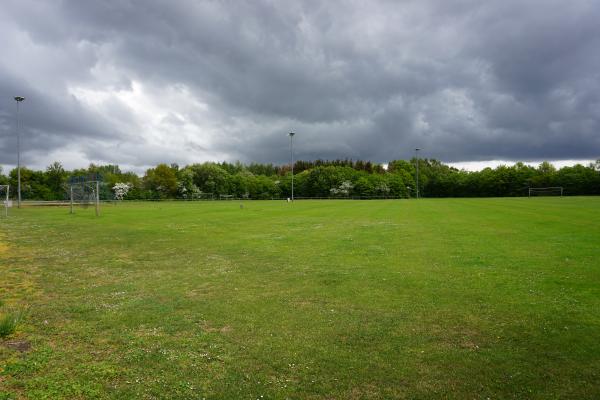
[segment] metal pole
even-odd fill
[[[73,214],[73,187],[71,184],[70,189],[70,214]]]
[[[293,136],[295,135],[294,131],[289,133],[290,139],[290,148],[291,168],[292,180],[291,193],[291,197],[292,203],[294,200],[294,169],[293,148]]]
[[[16,114],[16,119],[17,141],[17,170],[18,178],[18,196],[17,203],[19,209],[21,206],[21,190],[20,167],[20,141],[19,118],[19,103],[25,100],[25,98],[21,96],[17,96],[13,98],[16,102],[17,111]]]
[[[96,216],[99,216],[99,181],[96,181]]]
[[[419,191],[419,161],[418,152],[420,149],[421,148],[417,148],[415,149],[416,159],[416,197],[418,200],[420,196]]]
[[[20,165],[20,142],[19,119],[19,104],[20,102],[19,97],[15,97],[16,103],[16,120],[17,142],[17,163],[18,185],[18,190],[17,207],[20,208],[21,206],[21,188]]]

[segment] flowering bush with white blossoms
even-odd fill
[[[123,200],[123,198],[127,196],[127,194],[131,187],[131,184],[127,183],[117,182],[113,187],[114,195],[116,200]]]
[[[181,197],[185,199],[198,199],[202,197],[203,193],[196,185],[192,183],[188,185],[187,185],[183,182],[179,182],[178,185],[178,192]]]
[[[330,193],[334,196],[340,195],[341,196],[348,196],[350,193],[353,187],[352,183],[349,181],[345,181],[341,183],[341,185],[337,188],[332,188],[330,189]]]

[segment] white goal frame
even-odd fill
[[[561,198],[563,195],[563,187],[541,187],[537,188],[533,187],[529,187],[528,190],[528,197],[532,197],[532,194],[556,194],[560,196]]]
[[[100,181],[83,181],[81,182],[74,182],[69,185],[70,203],[70,214],[74,214],[74,205],[77,204],[81,205],[86,206],[90,203],[89,198],[83,201],[76,201],[74,197],[74,192],[80,191],[84,193],[87,192],[91,192],[93,196],[92,200],[95,207],[95,212],[96,216],[100,216],[100,204],[99,197]]]
[[[10,185],[0,185],[0,196],[1,196],[3,192],[2,193],[3,188],[6,192],[4,197],[1,201],[1,202],[4,207],[4,214],[7,218],[8,216],[8,209],[10,205],[9,194]]]

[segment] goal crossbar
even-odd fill
[[[528,190],[528,196],[531,197],[532,195],[539,194],[553,194],[563,196],[563,187],[529,187]]]

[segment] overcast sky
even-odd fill
[[[203,161],[286,162],[289,156],[287,131],[295,131],[296,158],[360,158],[381,162],[413,156],[415,146],[423,149],[423,155],[449,162],[478,162],[492,160],[592,160],[600,157],[600,1],[590,0],[333,1],[153,1],[149,0],[59,1],[3,0],[0,12],[0,165],[16,164],[15,95],[27,97],[21,106],[23,163],[40,169],[56,159],[69,168],[86,166],[90,162],[115,163],[138,171],[160,162],[184,164]]]

